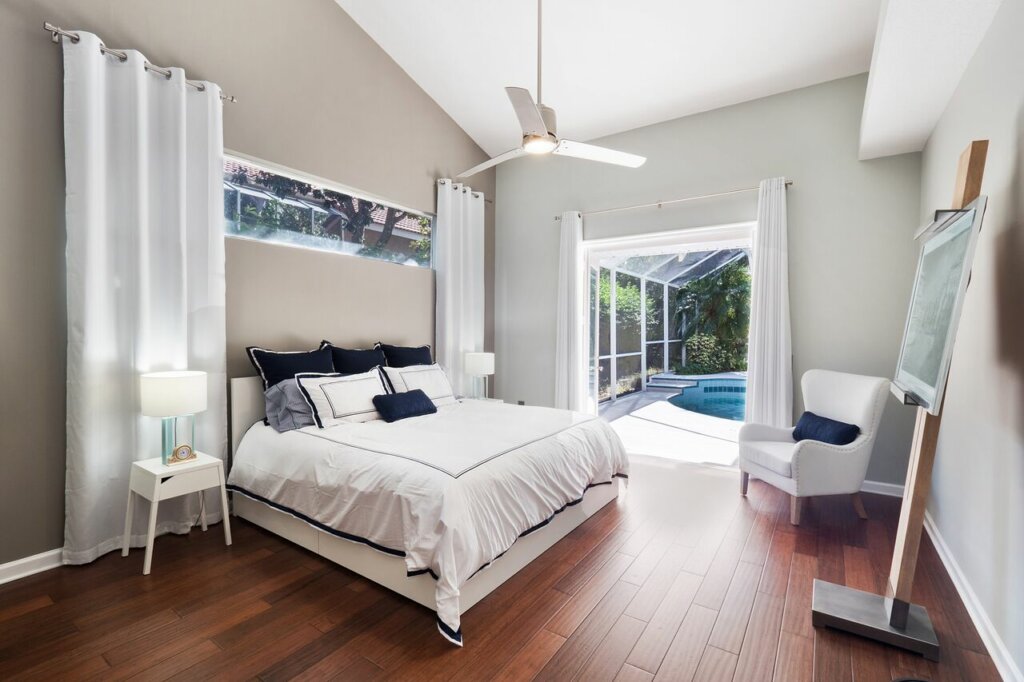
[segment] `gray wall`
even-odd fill
[[[256,374],[245,353],[245,348],[250,345],[285,350],[300,350],[317,346],[323,338],[345,347],[368,348],[378,341],[404,345],[434,344],[435,277],[432,270],[308,250],[303,248],[267,244],[247,239],[228,238],[226,242],[227,282],[226,336],[228,377]],[[288,272],[288,287],[282,287],[278,273]],[[346,259],[339,268],[338,258]]]
[[[922,221],[936,208],[950,206],[958,155],[974,138],[991,140],[982,190],[990,198],[955,345],[941,425],[929,512],[984,611],[1019,668],[1024,668],[1024,586],[1020,579],[1024,558],[1024,281],[1024,46],[1019,35],[1024,22],[1024,3],[1004,2],[924,150],[921,204]]]
[[[647,127],[605,138],[606,145],[648,156],[646,166],[633,170],[559,158],[526,158],[499,166],[496,226],[496,347],[500,398],[552,405],[554,392],[555,287],[558,267],[559,229],[551,217],[566,210],[598,209],[754,186],[765,177],[785,176],[796,182],[789,190],[790,283],[795,377],[812,368],[826,368],[889,377],[893,374],[906,314],[915,256],[914,244],[907,234],[919,219],[920,154],[858,162],[858,139],[866,76],[857,76]],[[620,212],[612,225],[606,216],[593,231],[584,220],[587,237],[720,223],[754,216],[754,203],[709,201],[692,204],[666,218]],[[888,406],[868,479],[903,482],[914,415],[893,403]]]
[[[140,49],[152,63],[183,66],[190,77],[213,80],[241,101],[224,109],[225,144],[228,148],[342,183],[420,210],[434,211],[436,177],[450,176],[487,158],[465,133],[331,0],[181,0],[6,0],[0,4],[0,201],[3,211],[0,221],[0,370],[12,389],[0,393],[0,563],[59,547],[63,536],[65,348],[62,104],[61,51],[40,28],[45,19],[68,28],[94,31],[112,46]],[[310,274],[330,283],[345,279],[353,258],[292,254]],[[232,283],[240,273],[255,273],[272,252],[229,247],[227,267]],[[473,186],[494,197],[494,172],[473,177]],[[395,274],[393,265],[371,264],[384,289]],[[488,263],[493,263],[493,209],[488,204]],[[308,299],[310,317],[323,315],[321,295]],[[322,334],[308,330],[309,342],[317,342]],[[385,302],[378,314],[395,313]],[[488,323],[487,344],[492,343],[493,325]],[[324,334],[337,331],[327,322]],[[239,369],[236,356],[228,366]]]

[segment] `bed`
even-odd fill
[[[492,401],[464,400],[438,409],[438,413],[390,423],[378,420],[319,429],[314,426],[280,434],[263,423],[264,397],[259,377],[231,379],[232,465],[227,484],[233,495],[233,513],[436,611],[438,631],[452,643],[462,645],[460,615],[617,496],[628,473],[628,459],[616,434],[599,418],[561,410],[508,405]]]

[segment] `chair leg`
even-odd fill
[[[800,526],[800,518],[803,499],[795,496],[791,496],[790,505],[790,520],[792,525],[796,526]]]
[[[742,496],[746,496],[748,491],[749,474],[744,471],[740,471],[740,493]]]
[[[859,493],[853,493],[851,496],[852,502],[855,510],[860,519],[868,520],[868,516],[864,507],[862,498]]]

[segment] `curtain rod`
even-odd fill
[[[63,29],[48,22],[44,22],[43,28],[51,34],[51,38],[54,43],[59,43],[61,35],[76,43],[81,39],[77,33]],[[101,53],[108,54],[116,57],[123,62],[128,58],[125,52],[107,47],[101,43],[100,48]],[[172,74],[171,70],[145,62],[144,66],[146,70],[162,75],[166,78],[170,78]],[[205,91],[206,87],[202,82],[186,80],[186,84],[200,91]],[[234,96],[227,95],[222,92],[220,96],[221,100],[233,103],[238,102]]]
[[[660,201],[652,203],[634,205],[582,212],[581,215],[585,216],[656,207],[660,209],[663,206],[673,204],[718,197],[754,191],[758,191],[760,187],[749,187],[721,192],[694,196],[676,199]],[[785,181],[785,187],[793,186],[793,181]],[[561,216],[559,215],[554,217],[555,220],[561,220]]]

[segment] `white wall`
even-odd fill
[[[1020,36],[1024,23],[1024,2],[1004,2],[924,150],[921,216],[951,203],[958,154],[973,139],[991,140],[982,191],[990,197],[954,351],[938,446],[929,511],[940,533],[1002,643],[1020,668],[1024,666],[1024,447],[1024,174],[1024,43]],[[999,642],[989,641],[994,657],[1000,657]]]
[[[648,156],[648,163],[636,171],[554,157],[521,159],[498,167],[496,210],[495,320],[498,394],[506,400],[548,405],[553,403],[555,300],[559,238],[554,216],[565,210],[589,210],[755,186],[763,177],[786,176],[796,183],[789,189],[790,273],[795,376],[815,367],[892,377],[904,324],[916,253],[910,234],[919,222],[920,154],[858,162],[859,126],[867,77],[857,76],[623,133],[600,140],[603,144]],[[588,237],[720,223],[754,218],[754,196],[745,201],[699,202],[671,211],[617,214],[614,220],[584,221]],[[902,483],[914,415],[891,401],[869,472],[869,479]]]

